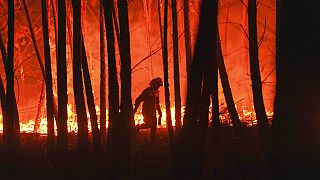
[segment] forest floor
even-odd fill
[[[79,165],[79,157],[76,150],[76,134],[69,134],[69,151],[58,171],[57,170],[56,161],[46,158],[46,137],[38,134],[21,134],[20,141],[20,145],[17,152],[14,168],[6,163],[6,152],[2,140],[2,135],[0,138],[0,177],[11,179],[104,179],[108,179],[110,172],[110,158],[107,152],[102,152],[94,153],[90,150],[85,165]],[[267,160],[265,152],[260,140],[258,132],[256,127],[246,128],[243,131],[243,138],[236,137],[231,127],[222,127],[219,136],[213,136],[209,130],[208,134],[206,152],[204,166],[204,179],[262,179],[266,179],[267,175]],[[161,127],[157,131],[156,143],[150,144],[150,130],[141,130],[132,144],[132,179],[170,179],[171,164],[170,161],[170,153],[167,130]]]

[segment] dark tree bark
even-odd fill
[[[172,124],[171,112],[170,99],[169,83],[168,66],[168,0],[165,0],[164,5],[164,17],[163,36],[163,61],[164,81],[165,98],[166,114],[166,119],[169,137],[170,144],[170,148],[173,153],[174,145],[174,134]]]
[[[15,123],[14,121],[14,123],[16,135],[17,136],[16,138],[18,141],[17,143],[19,143],[19,137],[20,130],[19,117],[18,110],[16,102],[16,99],[14,95],[14,108],[13,110],[15,118],[14,116]],[[1,54],[5,71],[5,74],[7,74],[7,70],[6,68],[8,60],[7,52],[2,37],[1,33],[0,32],[0,46]],[[7,130],[5,130],[7,127],[7,123],[6,119],[3,119],[3,125],[4,131],[3,136],[4,134],[4,141],[6,138],[7,133],[6,135]],[[4,111],[7,108],[3,108]],[[6,96],[6,94],[3,95]],[[6,102],[4,101],[3,101],[4,103]],[[4,92],[5,94],[5,91]]]
[[[4,143],[6,143],[7,135],[7,118],[6,113],[7,115],[6,105],[7,107],[6,100],[6,94],[4,86],[2,79],[1,77],[0,79],[0,94],[1,106],[3,118],[3,139]],[[0,47],[2,58],[3,63],[5,71],[7,71],[6,65],[7,59],[6,51],[2,37],[1,31],[0,33]]]
[[[78,150],[80,152],[87,152],[88,148],[88,124],[83,89],[82,75],[81,68],[81,62],[84,58],[81,57],[84,55],[82,49],[84,44],[82,43],[81,26],[81,0],[72,0],[73,14],[73,79],[74,97],[76,108],[77,115],[78,133],[78,140],[77,138]]]
[[[111,147],[110,148],[112,153],[116,153],[116,146],[117,142],[113,140],[113,132],[117,132],[117,130],[119,122],[119,89],[117,73],[117,68],[115,52],[115,43],[113,26],[112,15],[112,8],[113,0],[109,0],[107,1],[102,1],[104,7],[104,11],[105,23],[107,43],[108,61],[108,88],[109,94],[108,99],[109,105],[108,124],[109,122],[108,133],[108,143]],[[114,161],[116,161],[116,157],[114,157]]]
[[[189,74],[189,70],[192,62],[191,47],[191,39],[190,30],[189,13],[189,0],[184,0],[184,31],[185,43],[186,61],[186,66],[187,78]]]
[[[118,9],[120,28],[120,53],[121,69],[120,73],[121,83],[121,96],[120,113],[119,132],[113,132],[115,136],[113,140],[118,140],[118,144],[116,149],[118,149],[117,155],[118,155],[116,162],[114,160],[113,162],[115,166],[115,172],[119,174],[123,174],[124,177],[128,176],[130,171],[131,153],[131,133],[132,125],[134,128],[134,122],[132,111],[133,109],[131,93],[131,72],[130,37],[129,29],[128,12],[128,5],[126,0],[118,0]]]
[[[212,77],[211,97],[212,105],[212,127],[217,130],[221,129],[220,128],[220,116],[219,107],[218,82],[218,56],[218,51],[216,51],[213,62],[212,63],[212,71],[211,69]],[[218,49],[219,44],[216,44],[216,48]],[[217,28],[217,34],[218,32],[218,26]],[[216,37],[219,38],[219,36]]]
[[[68,97],[67,90],[67,80],[66,57],[66,7],[65,0],[58,0],[58,45],[57,68],[57,75],[58,97],[58,106],[57,137],[57,153],[62,156],[67,152],[68,135],[67,122],[68,117],[67,110]]]
[[[174,64],[174,80],[175,100],[175,125],[177,130],[180,131],[181,127],[181,104],[180,85],[180,77],[179,60],[179,56],[178,37],[178,30],[177,13],[176,0],[172,0],[172,13],[173,33],[173,44]]]
[[[319,47],[320,35],[320,24],[317,22],[320,17],[318,6],[315,1],[311,2],[304,2],[297,0],[283,0],[277,2],[277,30],[276,37],[277,41],[276,46],[276,69],[277,73],[276,78],[276,93],[274,114],[271,159],[271,171],[273,179],[302,179],[307,175],[314,178],[320,177],[319,170],[320,158],[319,154],[320,150],[320,121],[319,117],[320,81],[319,82],[320,73],[318,64],[320,55]]]
[[[105,53],[105,38],[104,34],[103,13],[103,6],[102,1],[104,0],[101,0],[100,3],[100,130],[102,143],[105,145],[106,143],[106,97],[106,74]]]
[[[35,119],[34,129],[33,130],[34,133],[38,133],[37,132],[40,126],[41,120],[41,113],[42,107],[44,103],[45,93],[45,81],[43,80],[41,84],[41,88],[39,100],[38,104],[37,111]]]
[[[54,124],[54,115],[53,94],[52,83],[51,62],[50,49],[49,40],[48,19],[48,14],[47,9],[49,9],[47,5],[47,0],[43,0],[41,1],[42,13],[42,22],[43,32],[44,46],[45,64],[45,68],[46,76],[45,74],[46,80],[45,78],[46,84],[46,93],[47,113],[47,134],[48,132],[47,141],[47,152],[49,156],[52,156],[54,152],[55,143]]]
[[[161,0],[158,0],[157,3],[158,16],[159,24],[160,40],[161,43],[162,57],[164,56],[164,49],[163,34],[162,24],[161,11]],[[161,125],[161,119],[158,120],[158,125]]]
[[[252,87],[254,106],[258,123],[258,125],[260,133],[263,133],[268,126],[267,116],[265,110],[264,101],[263,103],[262,85],[260,72],[259,61],[258,47],[257,34],[257,13],[256,0],[249,0],[248,3],[248,13],[249,35],[249,45],[250,67],[250,71],[251,75]]]
[[[201,179],[203,163],[203,157],[207,125],[204,124],[208,123],[208,114],[210,91],[212,80],[211,68],[213,68],[213,60],[215,51],[216,41],[217,13],[217,1],[211,0],[203,0],[202,3],[199,23],[199,27],[193,60],[190,71],[187,87],[188,87],[187,96],[186,113],[185,111],[184,121],[181,133],[177,136],[177,144],[175,154],[175,165],[174,163],[175,170],[174,174],[176,179]],[[199,119],[200,125],[198,122]]]
[[[219,71],[221,81],[225,98],[227,105],[228,110],[234,127],[237,129],[241,128],[241,124],[238,113],[236,109],[232,93],[230,85],[228,76],[224,62],[224,60],[221,47],[221,43],[219,37],[219,32],[217,28],[217,63]]]
[[[15,103],[14,82],[14,1],[12,0],[8,0],[8,38],[7,51],[8,53],[6,67],[6,73],[7,85],[6,83],[7,89],[6,99],[7,121],[7,137],[6,142],[8,153],[9,159],[10,159],[14,158],[16,150],[16,136],[17,132],[15,132],[15,124],[16,118],[14,110],[15,108]]]
[[[93,142],[95,149],[96,150],[100,149],[101,145],[101,141],[99,129],[98,127],[97,116],[96,112],[94,99],[93,92],[92,88],[90,75],[89,68],[87,60],[86,51],[84,43],[83,37],[82,35],[81,42],[82,40],[82,44],[81,48],[82,50],[81,59],[82,67],[86,93],[87,101],[90,117],[91,124],[92,130]]]

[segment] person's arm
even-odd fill
[[[156,98],[156,110],[157,110],[160,117],[162,117],[162,113],[160,103],[159,97],[159,93],[157,93]]]
[[[142,101],[144,101],[145,98],[147,93],[147,89],[145,89],[138,97],[135,101],[134,108],[134,113],[136,113],[139,106]]]

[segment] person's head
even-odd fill
[[[159,86],[163,86],[163,82],[161,78],[159,77],[156,78],[150,81],[149,86],[156,90],[157,90],[161,87]]]

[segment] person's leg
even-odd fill
[[[157,124],[157,120],[156,116],[153,116],[151,119],[151,133],[150,131],[151,139],[150,137],[151,143],[154,143],[156,134]]]

